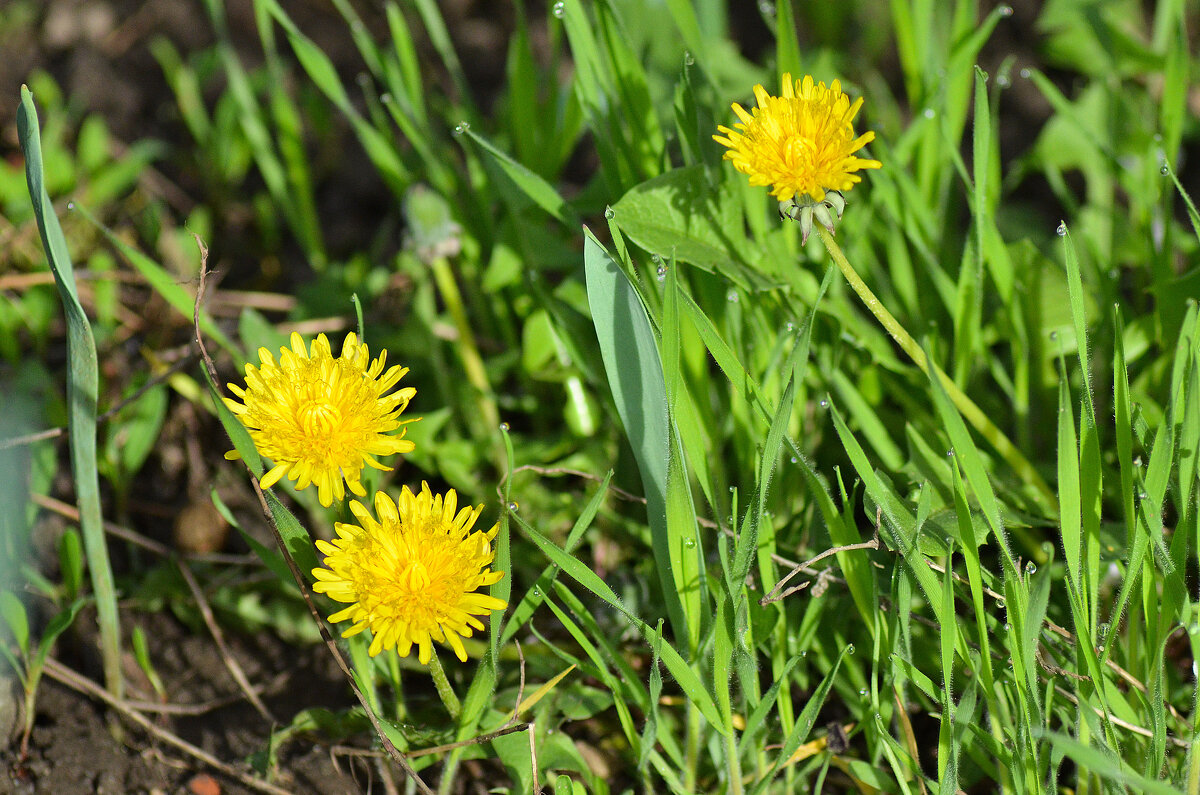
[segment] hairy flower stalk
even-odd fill
[[[504,572],[489,570],[495,554],[492,545],[499,525],[485,531],[471,531],[483,506],[458,510],[455,490],[434,496],[425,482],[418,494],[404,487],[396,502],[383,492],[376,492],[374,503],[377,519],[357,500],[348,505],[359,524],[335,523],[336,538],[330,543],[319,539],[315,544],[325,556],[324,568],[313,569],[314,590],[350,606],[328,617],[331,622],[353,621],[342,637],[349,637],[370,628],[373,636],[368,650],[371,657],[394,647],[400,656],[407,656],[416,645],[421,664],[430,664],[433,640],[449,645],[462,662],[468,658],[461,639],[485,627],[478,617],[506,608],[506,602],[476,590],[500,581]]]
[[[326,507],[345,498],[344,482],[356,496],[367,495],[360,476],[365,466],[381,470],[391,470],[373,457],[412,452],[414,443],[391,433],[412,420],[399,419],[417,390],[408,387],[387,394],[408,371],[396,365],[385,371],[386,350],[372,362],[368,349],[353,332],[346,336],[340,357],[333,357],[328,339],[321,333],[307,350],[299,334],[291,334],[291,349],[282,348],[278,362],[267,348],[259,348],[260,365],[246,364],[246,388],[230,383],[229,388],[241,402],[226,397],[225,403],[246,427],[259,452],[275,464],[261,479],[261,486],[268,489],[286,475],[300,490],[316,484],[319,502]],[[233,450],[225,458],[236,459],[239,455]]]

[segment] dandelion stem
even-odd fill
[[[1007,437],[987,416],[946,374],[936,363],[930,363],[920,346],[874,294],[851,265],[829,231],[820,224],[814,225],[826,248],[850,285],[866,306],[900,347],[921,370],[928,374],[931,366],[960,414],[982,435],[1023,481],[1034,489],[1045,507],[1057,512],[1057,501],[1054,494],[1032,465]]]
[[[431,655],[428,665],[431,676],[438,693],[452,720],[457,721],[461,710],[461,703],[450,684],[436,651]]]

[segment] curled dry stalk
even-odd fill
[[[383,728],[378,717],[357,685],[349,666],[312,599],[311,593],[303,576],[288,549],[257,478],[247,467],[247,471],[263,512],[271,529],[277,546],[291,573],[328,649],[345,676],[352,690],[389,755],[423,795],[433,795],[433,791],[424,782],[392,742]],[[198,235],[193,235],[200,250],[199,281],[193,311],[193,325],[194,337],[210,383],[215,391],[218,383],[215,366],[204,345],[199,322],[200,312],[205,289],[208,249]]]

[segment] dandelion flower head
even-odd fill
[[[770,96],[761,84],[753,87],[758,106],[749,112],[735,102],[731,107],[741,121],[731,129],[721,125],[713,139],[729,149],[723,155],[738,171],[748,175],[751,186],[772,186],[770,193],[783,203],[805,193],[819,203],[828,190],[847,191],[862,179],[855,171],[881,168],[879,161],[856,157],[855,153],[875,138],[874,133],[869,131],[856,138],[852,123],[863,102],[861,97],[852,104],[835,79],[828,88],[824,82],[815,84],[811,76],[793,82],[790,74],[783,74],[781,97]]]
[[[329,542],[318,540],[315,545],[325,555],[324,568],[313,569],[314,590],[350,606],[328,617],[331,622],[353,621],[342,637],[349,637],[370,628],[373,636],[368,652],[372,656],[394,647],[404,657],[416,646],[421,664],[427,664],[433,653],[432,640],[448,644],[462,662],[468,659],[461,639],[485,627],[478,617],[506,607],[506,602],[475,590],[499,582],[504,572],[488,570],[495,556],[491,545],[499,525],[485,532],[471,530],[483,507],[457,509],[456,491],[434,496],[425,482],[417,495],[405,486],[395,502],[383,492],[376,492],[374,505],[378,520],[357,500],[348,505],[359,524],[335,523],[336,538]]]
[[[413,451],[414,444],[398,435],[388,435],[411,420],[399,419],[417,390],[408,387],[387,394],[409,370],[395,365],[385,372],[386,350],[371,362],[368,348],[352,332],[346,336],[340,357],[333,357],[328,339],[321,333],[307,350],[299,333],[291,334],[291,349],[281,348],[278,362],[267,348],[259,348],[260,365],[246,364],[244,388],[229,383],[229,388],[241,402],[226,397],[225,403],[247,428],[259,452],[276,463],[261,479],[262,487],[271,487],[285,475],[300,489],[316,484],[319,502],[326,507],[345,498],[344,482],[358,497],[367,495],[360,481],[364,466],[390,471],[373,457]],[[225,458],[238,458],[233,450]]]

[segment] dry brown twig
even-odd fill
[[[206,626],[216,645],[225,667],[247,699],[267,722],[273,724],[278,722],[253,688],[241,667],[226,645],[222,631],[216,621],[202,589],[194,574],[183,560],[177,560],[176,563],[196,602],[197,607]]]
[[[100,700],[152,735],[211,767],[257,791],[277,795],[291,795],[289,791],[268,783],[223,762],[205,751],[152,722],[122,699],[115,698],[102,687],[49,656],[45,662],[45,673],[53,679],[80,693]]]

